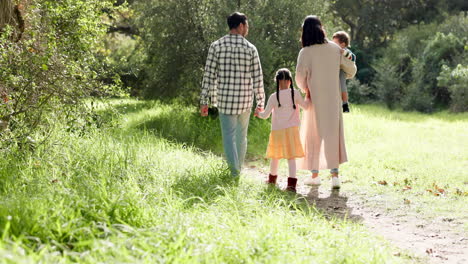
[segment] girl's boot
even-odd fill
[[[287,185],[286,191],[290,191],[295,193],[297,192],[296,188],[297,182],[297,178],[293,178],[289,177],[288,176]]]
[[[275,175],[269,174],[268,179],[266,182],[266,183],[274,185],[276,185],[277,177],[277,175]]]

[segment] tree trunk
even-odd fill
[[[21,10],[21,5],[15,5],[12,0],[0,0],[0,31],[2,31],[6,25],[10,25],[16,28],[12,36],[11,36],[13,40],[17,42],[21,39],[25,29],[25,24]]]
[[[6,26],[4,25],[11,24],[14,20],[14,6],[12,2],[12,0],[0,0],[0,29],[2,29]]]

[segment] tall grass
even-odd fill
[[[192,108],[153,102],[125,101],[112,102],[120,114],[110,114],[107,107],[102,106],[103,115],[120,120],[117,127],[91,130],[84,134],[57,132],[50,144],[39,146],[33,153],[19,149],[4,154],[0,158],[0,263],[138,263],[255,263],[393,263],[404,262],[406,258],[394,257],[392,248],[358,224],[339,219],[327,219],[302,198],[260,185],[244,177],[239,181],[231,178],[222,160],[218,155],[221,151],[219,144],[220,138],[217,119],[199,119]],[[249,143],[255,147],[255,140],[263,140],[262,136]]]
[[[422,218],[426,216],[430,218],[438,217],[443,218],[455,216],[458,221],[465,221],[468,208],[468,136],[468,113],[455,114],[444,112],[428,115],[415,112],[391,111],[378,105],[355,105],[350,114],[344,114],[344,122],[349,162],[340,167],[346,183],[342,190],[362,193],[369,196],[385,195],[395,209],[402,207]],[[221,135],[217,118],[201,118],[195,107],[179,104],[171,105],[152,102],[156,107],[141,108],[139,112],[127,116],[125,125],[128,129],[135,127],[152,132],[173,141],[210,151],[218,155],[222,155]],[[270,129],[270,122],[251,117],[248,139],[248,159],[255,160],[262,166],[267,167],[267,160],[263,158],[267,146]],[[125,101],[128,108],[137,108],[149,102]],[[303,171],[298,173],[304,177],[309,173]],[[284,167],[280,172],[285,176],[287,172]],[[328,172],[323,172],[322,177],[326,179]]]
[[[393,201],[394,207],[403,207],[408,214],[414,214],[421,218],[427,217],[433,219],[453,218],[465,223],[468,210],[468,173],[466,169],[468,165],[468,114],[451,114],[444,112],[431,115],[394,111],[389,111],[381,107],[369,105],[355,107],[350,115],[345,115],[346,140],[350,162],[345,164],[342,170],[351,182],[344,188],[358,192],[366,192],[370,195],[377,194],[386,196],[388,200]],[[465,224],[465,231],[468,229]]]

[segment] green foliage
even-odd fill
[[[345,30],[349,30],[351,37],[352,46],[358,54],[357,59],[358,69],[357,78],[362,82],[369,84],[372,82],[375,73],[374,68],[374,60],[380,57],[378,50],[387,47],[389,43],[395,40],[395,34],[398,35],[398,31],[414,25],[430,23],[434,21],[439,22],[445,18],[446,14],[455,14],[463,10],[466,11],[468,6],[463,1],[443,0],[410,1],[390,0],[386,1],[376,0],[365,1],[349,0],[334,0],[330,2],[330,10],[335,16],[340,17],[342,21],[346,24]]]
[[[467,40],[467,28],[460,25],[467,25],[467,15],[463,13],[459,15],[447,18],[443,24],[434,23],[412,26],[396,34],[388,47],[382,50],[382,57],[373,63],[376,74],[373,84],[378,92],[378,98],[389,106],[402,106],[407,110],[416,110],[424,112],[430,112],[436,109],[446,107],[451,104],[451,96],[447,86],[437,86],[437,78],[444,64],[453,67],[458,64],[465,64],[466,51],[464,47]]]
[[[27,26],[21,40],[13,40],[9,37],[14,29],[10,25],[6,25],[0,33],[0,91],[4,99],[0,106],[0,119],[9,124],[9,132],[1,133],[2,143],[8,142],[5,138],[16,139],[21,139],[29,135],[39,126],[47,127],[48,123],[60,120],[67,122],[73,127],[74,122],[83,111],[81,100],[90,95],[99,95],[113,93],[113,88],[98,81],[99,77],[103,70],[97,62],[95,57],[95,53],[106,30],[101,18],[102,10],[110,6],[112,1],[102,1],[98,0],[88,1],[81,0],[43,1],[31,1],[24,7],[27,20]]]
[[[264,72],[264,77],[267,87],[272,83],[274,72],[281,67],[288,67],[294,70],[298,52],[300,48],[300,27],[305,16],[312,13],[323,16],[324,22],[332,25],[332,18],[326,14],[326,1],[303,1],[299,3],[295,1],[250,1],[242,2],[240,6],[234,1],[209,0],[197,1],[177,1],[173,0],[167,1],[154,0],[140,3],[134,6],[139,13],[136,24],[141,31],[142,44],[145,52],[143,88],[146,96],[157,97],[180,97],[194,101],[198,98],[199,90],[207,53],[210,43],[227,34],[228,30],[225,17],[237,10],[244,11],[249,18],[250,32],[247,37],[258,49]]]
[[[447,89],[450,93],[451,99],[451,103],[450,107],[452,111],[457,112],[463,112],[468,111],[468,85],[467,87],[468,79],[468,66],[464,66],[459,63],[455,68],[451,68],[446,65],[443,65],[439,77],[437,77],[438,87],[443,87]]]
[[[411,110],[414,109],[419,111],[428,112],[433,111],[435,106],[447,106],[450,101],[450,95],[448,89],[437,85],[437,78],[441,70],[442,65],[447,64],[451,65],[462,58],[463,50],[463,41],[451,33],[447,35],[443,33],[437,32],[435,36],[427,45],[423,52],[416,60],[412,75],[414,79],[413,83],[408,86],[406,92],[407,96],[402,103],[405,109]]]
[[[367,103],[372,101],[375,100],[376,92],[374,88],[364,83],[362,83],[357,79],[355,78],[347,81],[347,85],[349,96],[349,101],[352,103]]]
[[[390,109],[394,108],[397,103],[401,97],[402,91],[402,83],[401,76],[397,76],[400,74],[395,65],[389,64],[388,61],[382,60],[379,65],[376,65],[375,68],[377,73],[376,78],[372,84],[376,87],[378,99],[379,97]]]

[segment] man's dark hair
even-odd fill
[[[233,29],[237,28],[241,23],[245,25],[247,20],[247,16],[245,14],[237,12],[234,13],[228,16],[227,20],[227,24],[228,24],[230,30]]]
[[[302,43],[302,47],[305,47],[317,44],[323,44],[328,42],[325,38],[325,33],[322,27],[322,23],[321,22],[317,16],[314,16],[310,15],[312,16],[307,16],[304,21],[302,29],[302,38],[301,36]]]

